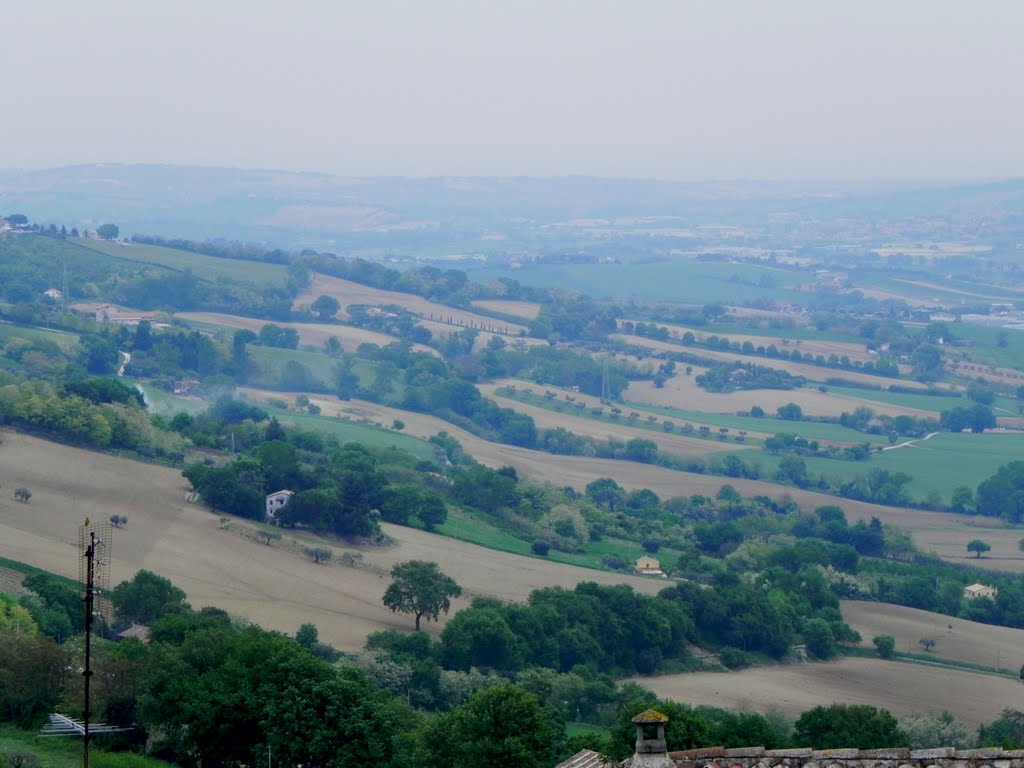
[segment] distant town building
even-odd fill
[[[54,301],[58,301],[63,298],[63,293],[59,290],[55,288],[50,288],[43,292],[43,296]]]
[[[201,386],[201,382],[197,380],[178,380],[174,382],[173,394],[186,395],[190,394]]]
[[[635,572],[641,575],[655,576],[662,577],[667,577],[661,568],[658,560],[649,556],[642,556],[636,560],[634,568]]]
[[[133,622],[130,627],[117,634],[117,638],[124,639],[133,637],[138,639],[144,643],[149,643],[149,638],[150,628],[145,625],[137,624]]]
[[[287,490],[280,490],[266,496],[266,515],[268,519],[272,520],[276,517],[276,513],[287,504],[290,499],[294,496],[294,492]]]
[[[963,597],[966,599],[973,599],[985,597],[992,599],[996,598],[999,590],[995,587],[989,586],[979,583],[975,583],[964,588]]]
[[[96,308],[95,313],[95,318],[97,322],[110,322],[121,325],[133,326],[137,325],[144,320],[151,321],[155,318],[153,313],[139,312],[130,312],[122,311],[113,305],[105,304]]]

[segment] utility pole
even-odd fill
[[[94,615],[95,595],[95,574],[97,539],[95,531],[89,531],[89,543],[85,550],[86,568],[85,593],[84,599],[85,605],[85,659],[83,675],[84,679],[83,744],[83,768],[89,768],[90,722],[90,682],[92,674],[91,665],[91,639]]]

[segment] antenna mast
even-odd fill
[[[611,404],[608,355],[607,357],[607,353],[603,359],[601,399],[602,404]]]
[[[84,589],[84,606],[85,652],[83,676],[84,680],[84,705],[82,725],[83,747],[83,768],[89,768],[90,724],[90,687],[92,674],[91,663],[91,639],[96,616],[105,617],[108,602],[107,595],[109,584],[111,529],[110,523],[90,524],[88,518],[79,530],[79,549],[84,552],[80,567],[80,574]]]

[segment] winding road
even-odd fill
[[[931,438],[940,433],[938,432],[931,432],[924,437],[910,440],[895,445],[884,447],[880,450],[887,451],[902,448],[916,444],[916,443],[926,441]]]

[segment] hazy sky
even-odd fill
[[[546,175],[581,174],[675,178],[940,178],[1024,176],[1024,3],[1019,0],[803,0],[618,0],[365,0],[243,0],[33,0],[4,4],[0,42],[0,167],[34,167],[93,162],[162,162],[325,171],[356,175]]]

